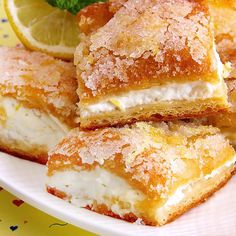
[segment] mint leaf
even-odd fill
[[[107,0],[46,0],[49,4],[55,7],[59,7],[58,8],[67,10],[73,14],[76,15],[80,10],[86,6],[95,2],[99,2],[103,1],[103,2]]]

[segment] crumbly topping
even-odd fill
[[[215,63],[212,62],[213,38],[208,8],[204,5],[203,1],[177,0],[143,0],[139,1],[133,0],[129,0],[116,12],[114,16],[107,24],[95,31],[92,35],[82,39],[75,54],[75,62],[79,77],[91,96],[95,96],[105,90],[117,88],[121,89],[130,84],[139,84],[151,82],[155,82],[163,77],[178,77],[191,74],[196,75],[206,73],[215,70]]]
[[[70,140],[70,142],[66,142],[61,146],[58,147],[55,152],[62,155],[71,156],[75,154],[75,151],[79,155],[83,164],[92,164],[96,162],[101,165],[104,164],[104,161],[113,158],[118,154],[122,153],[122,155],[127,155],[131,150],[139,149],[142,142],[137,135],[138,134],[133,132],[133,137],[131,141],[130,138],[131,133],[129,128],[124,128],[120,130],[110,129],[96,130],[92,132],[88,132],[75,130],[70,133],[68,137]],[[126,137],[126,133],[128,134]]]
[[[193,123],[180,122],[158,123],[146,123],[140,122],[129,127],[117,128],[107,128],[99,130],[85,132],[78,129],[73,130],[50,154],[50,158],[48,164],[49,170],[49,174],[58,169],[73,168],[75,169],[79,167],[89,170],[98,166],[100,166],[124,178],[133,186],[155,198],[161,198],[165,199],[179,184],[183,184],[209,173],[234,155],[234,150],[220,133],[218,129],[210,126],[200,126]],[[57,160],[61,160],[58,165]]]
[[[24,49],[0,47],[0,86],[1,96],[11,96],[27,104],[31,107],[38,108],[44,110],[49,110],[55,113],[65,119],[69,117],[74,117],[75,113],[75,104],[78,100],[76,93],[77,84],[76,81],[75,69],[72,63],[59,60],[45,54],[37,52],[31,52]]]
[[[209,43],[209,16],[206,16],[205,12],[199,11],[193,14],[193,10],[197,10],[197,5],[193,2],[184,0],[178,1],[174,0],[160,1],[147,0],[143,1],[138,1],[130,0],[124,4],[124,7],[117,12],[111,21],[102,28],[98,30],[95,34],[91,36],[91,43],[90,50],[94,51],[100,48],[105,48],[111,51],[116,55],[134,58],[140,58],[145,52],[150,51],[156,58],[156,60],[161,62],[164,60],[163,56],[167,51],[172,50],[177,52],[183,50],[186,46],[188,46],[193,59],[201,64],[204,57],[206,56],[208,47],[204,47]]]

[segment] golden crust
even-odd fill
[[[179,0],[143,1],[139,1],[129,0],[118,10],[110,21],[89,36],[83,36],[75,54],[75,62],[79,79],[79,93],[80,99],[84,102],[95,98],[139,88],[140,89],[151,87],[156,84],[166,83],[168,81],[179,81],[200,80],[217,81],[218,79],[216,71],[217,69],[215,56],[213,50],[213,37],[208,9],[207,5],[202,1]]]
[[[236,128],[236,113],[219,113],[219,114],[212,116],[208,117],[208,124],[214,125],[215,126],[219,128],[232,128],[233,131],[233,128]]]
[[[48,158],[48,150],[43,150],[42,147],[33,146],[29,149],[22,148],[23,146],[20,149],[18,146],[18,149],[15,145],[11,145],[7,142],[1,142],[0,140],[0,151],[2,151],[20,158],[36,162],[42,164],[46,165]]]
[[[155,220],[143,217],[142,216],[141,223],[143,224],[155,226],[158,225],[162,225],[170,222],[173,221],[188,210],[204,202],[227,183],[234,173],[235,169],[230,167],[221,177],[212,187],[211,185],[211,189],[207,189],[207,191],[202,191],[202,193],[198,195],[195,195],[191,202],[187,202],[187,204],[180,205],[177,209],[173,207],[172,213],[166,218],[164,222],[158,222]],[[130,222],[135,222],[140,218],[137,216],[132,212],[126,214],[121,217],[121,216],[115,213],[105,205],[103,204],[93,205],[85,207],[86,208],[104,215],[110,216],[114,218],[121,219]],[[51,194],[63,199],[67,199],[69,196],[65,195],[67,194],[61,191],[56,189],[49,186],[47,186],[47,191]]]
[[[234,79],[230,78],[232,79],[227,79],[226,82],[228,89],[228,95],[229,101],[231,104],[231,109],[227,111],[218,113],[213,116],[211,116],[207,119],[209,123],[220,128],[236,128],[236,79]]]
[[[205,126],[199,126],[192,123],[179,122],[173,123],[142,123],[137,123],[130,127],[116,128],[107,128],[99,130],[83,132],[76,128],[49,153],[48,170],[48,176],[53,175],[54,171],[70,169],[76,170],[79,166],[83,169],[88,170],[94,169],[96,166],[100,166],[124,178],[133,186],[155,199],[164,198],[174,191],[181,184],[183,184],[192,179],[197,178],[208,173],[221,165],[234,155],[234,150],[219,132],[217,128]]]
[[[208,0],[208,2],[216,7],[231,8],[231,9],[236,8],[236,4],[235,0]]]
[[[232,64],[232,71],[229,77],[233,77],[236,78],[236,26],[235,28],[236,22],[236,2],[233,0],[210,0],[210,8],[212,16],[213,16],[215,28],[215,36],[216,40],[217,50],[223,63],[227,62],[231,62]]]
[[[234,79],[227,79],[226,82],[228,89],[228,93],[229,99],[231,103],[236,103],[236,78]]]
[[[75,69],[72,63],[62,61],[42,53],[38,52],[31,52],[24,49],[0,47],[0,95],[13,97],[22,102],[29,107],[35,108],[52,113],[57,116],[68,124],[73,124],[75,116],[75,105],[78,100],[76,93],[77,86]]]
[[[236,147],[236,79],[230,78],[232,79],[227,79],[226,82],[228,89],[228,94],[229,102],[231,103],[231,107],[230,110],[222,112],[217,113],[203,120],[203,123],[212,125],[217,127],[221,129],[221,131],[230,141],[232,145]]]
[[[182,100],[180,101],[165,102],[161,102],[157,104],[152,104],[144,106],[137,106],[133,108],[128,109],[125,111],[114,110],[113,112],[103,113],[99,115],[97,114],[85,117],[80,114],[80,127],[83,129],[92,129],[100,127],[113,126],[119,126],[133,123],[137,121],[164,121],[180,119],[193,118],[197,118],[206,116],[210,116],[213,114],[218,114],[218,112],[226,112],[229,107],[226,98],[210,99],[191,101]],[[154,113],[154,111],[158,111],[158,113]]]
[[[194,207],[204,202],[222,187],[227,183],[234,174],[236,168],[233,163],[230,167],[228,167],[224,168],[221,172],[214,177],[211,178],[207,180],[198,180],[200,181],[196,184],[192,186],[194,187],[185,195],[186,199],[177,206],[171,209],[167,209],[165,213],[164,221],[161,222],[161,225],[168,223],[174,220],[185,212]]]

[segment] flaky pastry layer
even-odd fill
[[[89,129],[100,127],[119,125],[123,125],[129,123],[133,123],[140,120],[145,121],[150,121],[172,120],[190,118],[195,118],[199,117],[208,116],[218,113],[219,111],[223,112],[228,110],[229,106],[227,101],[227,97],[222,97],[220,98],[216,98],[201,100],[199,99],[192,101],[185,100],[175,101],[159,102],[157,103],[137,106],[127,109],[124,111],[118,109],[118,108],[112,111],[104,112],[97,114],[96,113],[85,116],[83,116],[83,108],[80,109],[80,124],[82,128]]]
[[[0,138],[0,150],[14,156],[27,160],[39,163],[44,165],[47,163],[48,157],[48,149],[43,149],[42,145],[41,147],[40,145],[39,147],[35,145],[30,147],[30,148],[27,146],[25,146],[24,142],[18,142],[17,146],[16,144],[13,140],[9,140],[1,139],[1,136]]]
[[[213,116],[209,116],[207,120],[206,118],[206,123],[212,125],[213,125],[221,129],[222,133],[227,137],[234,146],[236,146],[236,79],[227,79],[226,82],[228,89],[228,96],[231,106],[229,111],[221,113],[218,113]]]

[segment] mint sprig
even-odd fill
[[[103,1],[104,2],[106,0],[46,0],[49,4],[55,7],[59,7],[58,8],[67,10],[73,14],[74,15],[76,15],[80,10],[86,6],[95,2],[99,2]]]

